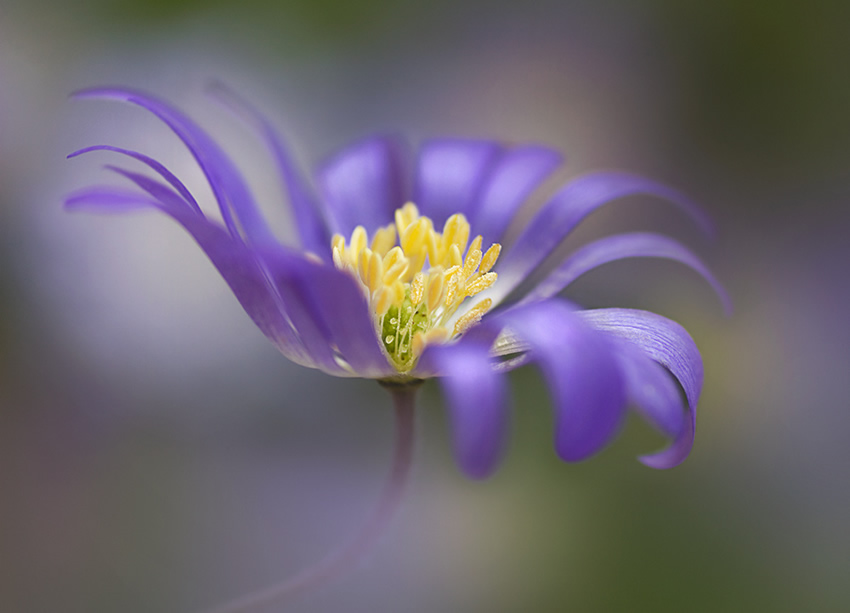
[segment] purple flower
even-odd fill
[[[105,149],[137,160],[154,175],[107,166],[130,181],[134,187],[95,186],[75,192],[66,199],[68,208],[107,211],[158,208],[183,226],[210,258],[248,315],[279,350],[292,361],[336,376],[373,378],[389,386],[404,386],[438,376],[450,406],[456,457],[465,474],[478,478],[491,474],[503,452],[508,422],[506,372],[530,362],[538,365],[549,389],[555,414],[555,450],[564,461],[581,461],[601,449],[616,433],[629,406],[673,442],[666,450],[639,458],[650,467],[669,468],[683,461],[691,449],[702,379],[702,360],[690,335],[676,322],[646,311],[612,308],[585,311],[556,296],[582,274],[602,264],[629,257],[667,258],[688,265],[711,284],[728,310],[726,293],[698,257],[672,238],[650,233],[617,234],[586,244],[563,261],[523,297],[514,291],[588,214],[607,202],[641,192],[671,201],[706,231],[709,224],[698,208],[678,191],[643,178],[612,172],[586,175],[563,186],[544,205],[504,255],[498,242],[527,196],[563,162],[560,153],[538,145],[510,147],[494,141],[440,138],[423,143],[412,165],[403,144],[393,138],[373,137],[339,151],[316,171],[312,185],[303,178],[283,141],[265,118],[231,92],[218,85],[215,94],[258,131],[274,157],[294,215],[299,245],[282,245],[272,234],[237,167],[211,137],[180,111],[148,95],[125,89],[91,89],[75,96],[131,102],[152,112],[181,138],[205,174],[220,209],[223,224],[207,218],[185,185],[160,163],[141,153],[104,145],[88,147],[69,156]]]

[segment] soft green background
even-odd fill
[[[654,309],[685,324],[703,351],[707,374],[694,453],[684,465],[667,473],[646,469],[633,458],[662,442],[635,418],[611,447],[583,465],[562,465],[553,454],[546,391],[534,370],[512,377],[515,412],[511,449],[500,472],[484,483],[466,481],[453,466],[437,386],[427,386],[422,402],[417,470],[405,505],[376,550],[355,573],[286,611],[512,612],[516,611],[781,612],[850,610],[850,512],[848,246],[850,190],[850,4],[836,0],[800,2],[512,2],[272,1],[5,2],[0,5],[0,612],[146,612],[198,610],[276,580],[311,562],[353,532],[377,494],[391,446],[389,399],[371,382],[337,380],[288,364],[263,340],[189,239],[162,219],[71,216],[61,212],[61,194],[95,180],[101,160],[65,162],[66,152],[98,141],[134,147],[171,159],[206,193],[171,135],[137,111],[65,101],[70,90],[110,82],[150,90],[187,108],[225,142],[263,195],[275,188],[256,146],[199,94],[207,77],[222,77],[265,108],[292,137],[305,164],[372,130],[399,130],[415,138],[455,134],[550,143],[571,156],[565,178],[598,166],[625,168],[670,182],[693,194],[718,222],[718,240],[709,244],[658,202],[615,205],[593,217],[570,244],[621,229],[665,229],[694,245],[730,289],[737,313],[725,320],[709,291],[680,267],[656,262],[614,264],[577,282],[569,296],[589,306],[623,305]]]

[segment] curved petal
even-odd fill
[[[392,221],[394,211],[403,205],[405,200],[405,187],[402,162],[404,154],[401,144],[395,139],[381,136],[367,139],[345,148],[320,166],[316,173],[318,187],[328,209],[332,231],[348,237],[357,225],[362,225],[369,232]]]
[[[597,452],[612,438],[622,421],[626,404],[625,387],[613,348],[606,338],[593,330],[580,319],[568,305],[552,300],[513,308],[493,317],[482,325],[506,327],[529,347],[530,360],[537,363],[549,387],[555,410],[555,446],[558,454],[564,461],[580,461]]]
[[[167,186],[147,176],[110,165],[106,165],[105,168],[127,178],[153,197],[153,198],[167,207],[172,207],[178,211],[187,211],[192,214],[203,216],[199,209],[192,208],[184,198]]]
[[[677,378],[685,393],[689,414],[682,429],[670,447],[658,453],[640,457],[642,463],[655,468],[671,468],[681,463],[689,454],[693,444],[696,421],[696,411],[703,380],[703,369],[701,357],[695,344],[685,329],[675,322],[659,315],[645,311],[626,309],[599,309],[579,312],[579,316],[593,327],[621,338],[642,350],[645,354],[665,367]]]
[[[316,358],[305,346],[295,331],[277,292],[270,284],[265,265],[259,262],[255,253],[242,243],[233,239],[226,230],[185,207],[177,206],[174,201],[182,201],[176,192],[159,200],[137,191],[105,186],[100,186],[75,192],[66,198],[65,205],[72,210],[87,210],[99,212],[121,212],[143,208],[154,208],[165,212],[186,229],[206,254],[228,285],[243,308],[265,336],[269,338],[282,354],[294,362],[309,367],[319,367]],[[168,189],[160,184],[163,191]]]
[[[196,160],[204,173],[217,200],[224,220],[232,236],[240,237],[236,218],[250,243],[261,245],[278,244],[261,214],[243,178],[232,162],[208,134],[182,113],[152,96],[124,88],[95,88],[74,93],[73,97],[87,99],[109,99],[133,103],[151,112],[171,128],[184,143]]]
[[[262,113],[224,84],[216,81],[208,86],[208,91],[218,100],[257,130],[264,140],[275,161],[292,208],[301,243],[305,250],[329,257],[330,236],[323,215],[308,186],[283,139],[273,125]]]
[[[662,235],[651,233],[628,233],[606,237],[586,245],[576,251],[534,288],[519,302],[524,303],[537,301],[552,297],[582,275],[599,266],[617,260],[636,257],[646,257],[670,259],[682,263],[696,271],[711,285],[721,302],[725,312],[731,312],[731,302],[725,290],[701,260],[692,252],[676,240]]]
[[[174,174],[158,161],[148,156],[135,151],[106,145],[95,145],[78,150],[65,157],[71,159],[80,155],[94,151],[108,151],[118,153],[135,159],[143,163],[159,174],[168,184],[172,186],[189,205],[200,214],[201,210],[197,202],[188,189]]]
[[[685,420],[685,414],[679,388],[668,370],[647,356],[644,352],[627,342],[617,338],[615,343],[617,359],[626,384],[627,394],[636,411],[655,428],[670,438],[676,438],[682,431]]]
[[[677,190],[642,177],[622,173],[601,172],[584,176],[569,183],[544,205],[510,250],[501,260],[497,268],[500,277],[498,293],[493,297],[497,301],[503,298],[521,282],[587,215],[608,202],[634,194],[648,194],[668,200],[681,208],[707,233],[711,233],[711,224],[698,206]]]
[[[103,185],[84,188],[71,193],[66,197],[64,204],[70,210],[81,210],[102,213],[121,213],[138,210],[154,208],[160,210],[164,209],[163,205],[150,196],[125,188],[119,188],[109,185]]]
[[[466,139],[436,139],[425,142],[420,149],[415,183],[414,200],[423,215],[430,217],[438,228],[442,226],[448,217],[456,213],[463,213],[469,218],[477,204],[480,191],[502,151],[502,146],[493,141]]]
[[[518,210],[528,197],[564,160],[559,152],[543,146],[530,145],[515,148],[508,151],[496,162],[488,179],[482,189],[477,203],[470,212],[469,221],[475,233],[483,236],[483,244],[488,245],[500,241],[506,229]]]
[[[467,341],[447,346],[433,346],[428,348],[422,358],[427,364],[428,369],[443,373],[440,383],[445,394],[450,412],[454,451],[459,467],[471,478],[480,479],[488,477],[496,468],[506,449],[509,418],[507,407],[507,392],[504,375],[492,369],[487,345]]]
[[[399,374],[390,364],[380,344],[366,298],[350,275],[333,267],[303,259],[297,263],[285,262],[277,268],[310,311],[330,350],[343,360],[347,367],[343,367],[346,374],[369,378],[381,378]],[[274,262],[278,256],[272,253],[268,258]]]

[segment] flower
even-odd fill
[[[115,87],[79,91],[75,97],[117,100],[135,104],[158,116],[185,144],[206,176],[220,210],[222,223],[209,219],[185,185],[159,162],[139,152],[105,145],[84,148],[68,157],[102,149],[127,156],[147,167],[155,176],[108,165],[135,187],[93,186],[70,194],[67,208],[106,211],[158,208],[183,226],[205,252],[250,317],[282,354],[296,363],[342,377],[363,377],[402,387],[438,376],[449,403],[456,457],[463,472],[477,479],[492,474],[504,449],[508,419],[505,372],[531,362],[541,369],[555,409],[555,450],[564,461],[581,461],[601,449],[615,435],[629,406],[673,442],[665,450],[639,458],[650,467],[669,468],[683,461],[692,447],[702,372],[700,353],[683,327],[655,313],[619,308],[584,310],[556,296],[576,278],[602,264],[629,257],[667,258],[690,266],[711,284],[728,310],[729,301],[723,289],[699,258],[672,238],[650,233],[617,234],[587,244],[565,259],[520,299],[512,299],[518,287],[587,215],[607,202],[635,193],[653,194],[674,203],[706,231],[710,227],[703,213],[680,192],[638,176],[609,172],[586,175],[563,186],[543,206],[504,255],[498,242],[529,194],[563,162],[559,153],[537,144],[510,147],[489,140],[441,139],[424,142],[411,169],[403,144],[390,137],[372,137],[341,150],[316,171],[313,187],[305,180],[269,120],[220,84],[212,89],[216,96],[257,130],[275,159],[293,212],[300,245],[282,245],[269,230],[246,183],[232,161],[204,130],[175,108],[147,94]]]

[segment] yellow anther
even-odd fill
[[[464,333],[468,329],[479,322],[483,316],[489,309],[492,304],[492,299],[486,298],[480,302],[458,319],[454,327],[453,336]]]
[[[468,279],[476,270],[482,259],[482,254],[480,249],[470,249],[465,260],[461,276],[464,279]]]
[[[381,287],[376,293],[373,301],[375,313],[380,317],[386,314],[392,304],[393,293],[386,287]]]
[[[444,283],[444,273],[439,270],[432,270],[429,274],[426,301],[426,305],[429,311],[433,311],[440,304],[443,297]]]
[[[334,246],[332,252],[333,261],[335,266],[339,269],[343,269],[345,265],[343,260],[342,251],[339,246]]]
[[[414,276],[410,288],[410,298],[413,306],[417,306],[421,303],[424,296],[426,279],[425,274],[421,272],[417,272]]]
[[[463,253],[466,249],[470,231],[468,222],[463,214],[456,214],[449,217],[446,222],[443,233],[444,248],[449,249],[450,245],[457,245],[459,251]]]
[[[396,227],[392,224],[387,225],[387,226],[380,228],[376,231],[371,244],[371,249],[382,257],[386,255],[395,244],[396,240]]]
[[[376,331],[391,363],[402,373],[409,373],[428,344],[449,342],[452,336],[460,334],[479,321],[493,303],[487,298],[464,314],[462,305],[467,297],[474,296],[492,285],[498,276],[490,271],[499,255],[501,247],[496,243],[482,255],[482,236],[476,236],[469,246],[470,227],[462,213],[450,216],[444,226],[443,233],[436,232],[430,218],[421,216],[415,205],[409,203],[396,211],[394,223],[376,229],[371,241],[364,227],[357,226],[348,240],[340,235],[334,235],[331,244],[334,265],[354,277],[360,284],[368,298],[375,318]],[[451,320],[456,322],[453,329],[447,325]]]
[[[468,252],[475,250],[481,250],[483,238],[481,235],[478,235],[469,246]]]
[[[381,286],[383,277],[383,264],[382,259],[378,253],[372,252],[369,261],[367,273],[367,284],[371,292],[373,292]]]
[[[384,256],[383,263],[385,269],[389,269],[399,261],[405,259],[404,253],[399,246],[395,246]]]
[[[490,271],[500,255],[501,247],[500,243],[494,243],[483,256],[479,268],[479,272],[483,274]]]
[[[357,226],[352,233],[349,248],[355,258],[367,245],[367,234],[365,228],[362,226]]]
[[[402,235],[400,241],[402,250],[408,255],[426,250],[426,238],[431,230],[431,221],[427,218],[421,217],[409,225]]]
[[[367,248],[359,252],[357,256],[357,268],[360,279],[362,280],[364,284],[368,285],[368,275],[369,261],[372,254],[371,250]]]
[[[403,302],[405,298],[405,289],[404,284],[399,281],[396,281],[389,287],[392,298],[392,304],[396,306],[400,306]]]
[[[424,265],[427,255],[425,252],[417,252],[408,259],[409,266],[406,272],[405,280],[410,281],[416,273],[421,271]]]
[[[332,238],[332,249],[337,249],[340,251],[340,255],[343,255],[345,252],[345,239],[342,235],[338,234],[334,234]]]
[[[386,285],[391,285],[399,280],[405,273],[408,269],[410,263],[404,258],[398,259],[383,273],[382,282]]]
[[[488,288],[493,285],[497,278],[497,274],[493,272],[490,272],[483,275],[480,275],[465,286],[465,293],[467,297],[473,296]]]
[[[419,212],[417,207],[412,203],[406,203],[401,209],[397,209],[395,213],[395,225],[399,236],[403,236],[402,235],[409,225],[419,217]]]
[[[459,280],[459,274],[454,274],[449,277],[447,273],[445,306],[450,307],[453,303],[458,292]]]
[[[463,261],[460,250],[456,244],[451,244],[444,262],[447,267],[459,267],[462,265]]]

